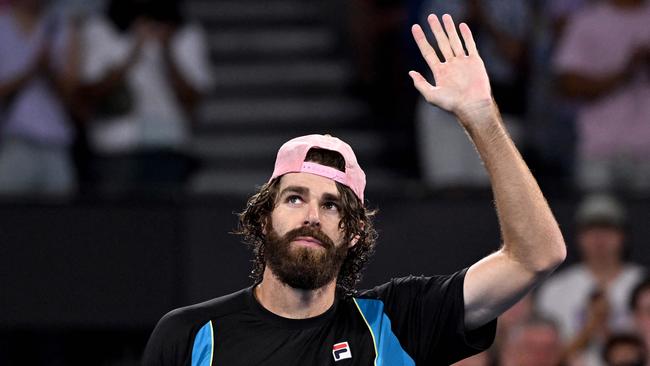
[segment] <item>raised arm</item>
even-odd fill
[[[409,72],[417,89],[429,103],[454,113],[474,144],[490,176],[503,243],[500,249],[471,266],[466,275],[464,286],[465,312],[465,325],[467,329],[474,329],[492,320],[516,302],[563,261],[566,255],[566,249],[562,235],[549,207],[536,182],[504,127],[496,104],[492,97],[488,77],[482,60],[479,56],[470,29],[462,22],[459,28],[467,50],[466,52],[450,15],[444,15],[442,25],[435,15],[429,15],[428,20],[445,61],[439,59],[418,25],[412,27],[413,36],[435,79],[434,87],[416,71]]]

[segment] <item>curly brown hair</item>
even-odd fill
[[[358,236],[357,244],[350,248],[337,277],[337,288],[343,296],[353,296],[356,292],[355,287],[361,279],[361,273],[366,263],[374,252],[377,236],[372,220],[377,211],[367,209],[350,188],[340,183],[336,182],[342,208],[340,227],[349,241]],[[266,263],[264,253],[266,239],[264,232],[264,227],[277,203],[276,200],[282,176],[271,181],[261,186],[258,192],[249,198],[245,210],[238,214],[239,218],[238,229],[233,233],[243,235],[243,240],[252,248],[254,256],[253,267],[250,277],[257,283],[261,282]],[[343,158],[338,152],[323,149],[311,148],[307,154],[305,160],[336,168],[345,172],[345,162]]]

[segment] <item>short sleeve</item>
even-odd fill
[[[183,76],[188,79],[189,83],[201,92],[205,92],[213,86],[214,82],[205,33],[199,25],[189,25],[179,30],[177,38],[173,41],[174,59]]]
[[[192,340],[196,333],[196,329],[192,326],[190,322],[183,320],[184,317],[180,310],[175,310],[164,316],[158,323],[149,339],[143,355],[141,365],[144,366],[178,366],[185,365],[191,358],[191,350]]]
[[[414,359],[416,364],[439,365],[448,365],[487,349],[493,342],[496,329],[496,319],[475,330],[469,331],[465,329],[464,318],[464,308],[463,285],[466,269],[450,275],[429,277],[416,277],[412,276],[393,280],[388,283],[362,293],[360,297],[369,297],[381,300],[384,304],[385,312],[391,321],[391,328],[403,347]]]
[[[593,60],[597,55],[600,48],[593,42],[599,42],[598,38],[591,29],[589,23],[581,13],[580,13],[570,19],[560,40],[553,60],[553,67],[557,73],[588,72],[593,66]]]
[[[82,39],[82,77],[85,82],[94,82],[98,81],[112,68],[122,63],[128,56],[130,50],[130,46],[129,42],[120,39],[119,35],[114,31],[109,23],[100,17],[93,17],[88,20],[83,28]]]

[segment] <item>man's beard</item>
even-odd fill
[[[320,288],[331,282],[338,274],[348,252],[347,245],[336,246],[328,236],[318,229],[305,226],[288,232],[284,236],[280,236],[272,229],[268,235],[265,245],[264,254],[267,265],[279,280],[293,288],[308,290],[312,290]],[[323,245],[319,248],[312,248],[290,243],[299,237],[311,237],[317,240]]]

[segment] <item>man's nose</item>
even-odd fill
[[[311,203],[308,205],[308,209],[306,215],[305,220],[303,224],[305,225],[312,226],[320,226],[319,207],[317,203]]]

